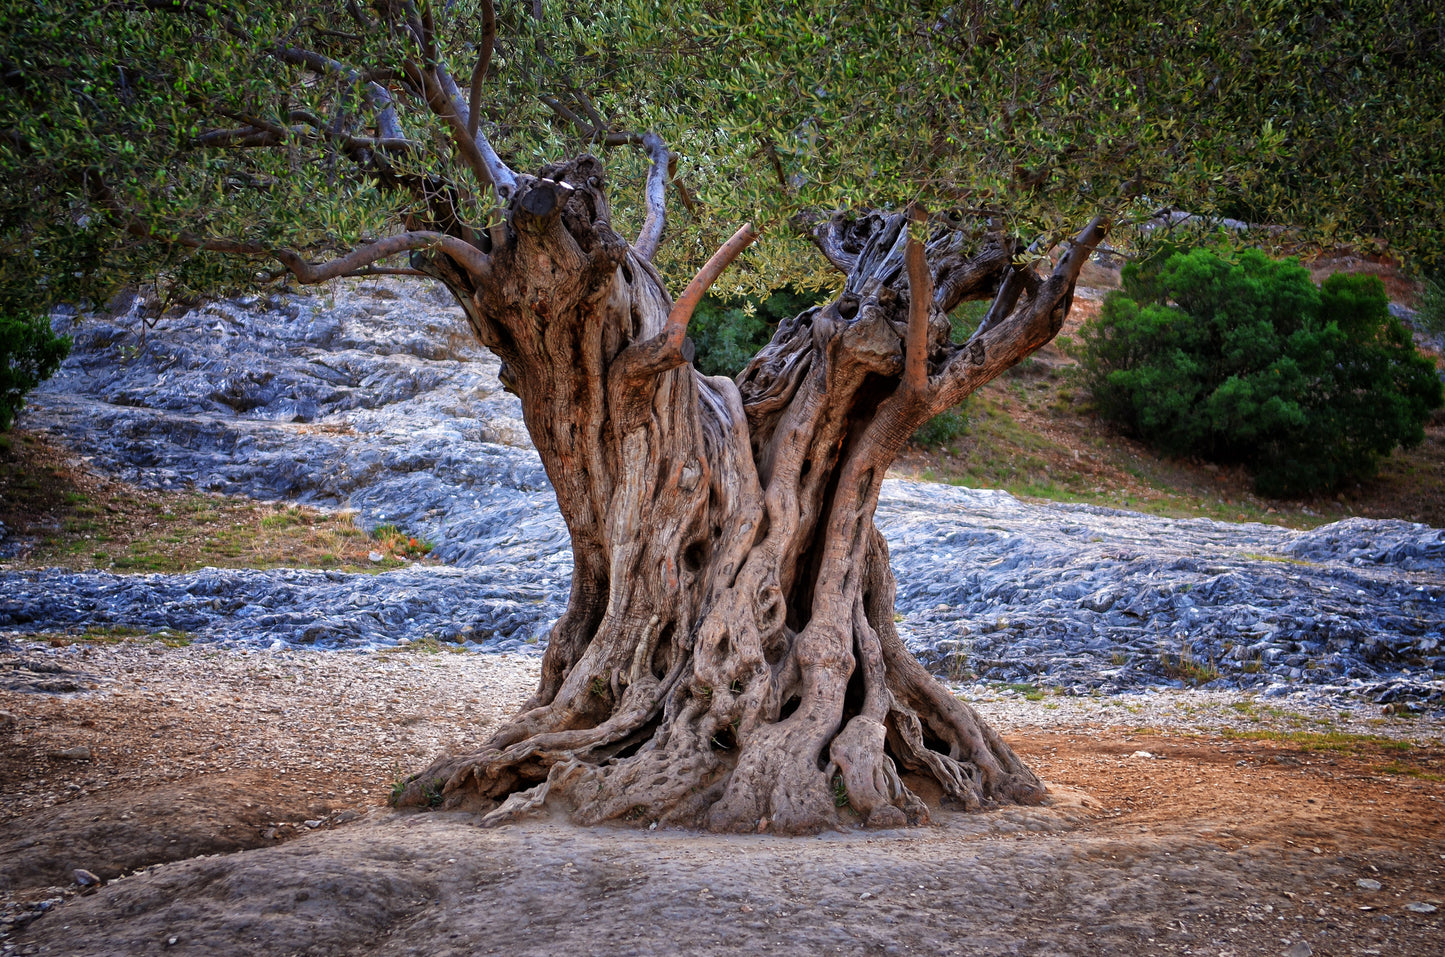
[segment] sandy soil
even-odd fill
[[[554,820],[483,831],[466,815],[393,813],[384,806],[393,778],[442,750],[473,744],[526,696],[536,675],[535,659],[460,654],[245,652],[132,640],[108,644],[20,643],[0,659],[0,855],[0,951],[41,954],[876,954],[1441,954],[1445,931],[1445,728],[1438,720],[1385,718],[1374,706],[1295,708],[1235,695],[1188,693],[1096,699],[1028,698],[995,688],[966,691],[1055,790],[1050,807],[943,815],[930,828],[792,839],[703,835],[660,830],[578,829]],[[77,884],[76,867],[94,873],[99,885]]]

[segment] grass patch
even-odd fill
[[[1203,661],[1194,657],[1188,647],[1184,646],[1176,656],[1162,651],[1160,657],[1161,666],[1165,674],[1188,685],[1196,687],[1210,682],[1220,677],[1220,673],[1213,661]]]
[[[62,449],[42,437],[18,430],[9,434],[9,451],[0,451],[0,518],[14,536],[31,541],[30,550],[16,558],[0,561],[0,569],[61,567],[76,571],[99,569],[128,573],[173,573],[205,568],[314,568],[361,572],[382,571],[429,558],[433,545],[390,524],[369,535],[356,524],[350,511],[327,512],[303,506],[268,504],[244,498],[187,491],[161,492],[132,486],[92,473]]]
[[[1241,740],[1273,741],[1291,745],[1302,751],[1336,751],[1347,752],[1370,748],[1402,752],[1410,751],[1414,746],[1409,742],[1375,735],[1367,735],[1335,731],[1317,732],[1304,731],[1242,730],[1226,728],[1220,732],[1225,738]]]
[[[442,641],[433,635],[427,635],[422,638],[380,650],[381,654],[390,654],[409,653],[429,655],[438,655],[444,653],[461,654],[467,650],[455,643]]]
[[[425,540],[409,535],[395,524],[385,524],[375,528],[370,535],[371,539],[379,545],[383,554],[414,560],[426,557],[433,549],[433,544]]]
[[[1046,689],[1040,685],[1028,683],[1004,683],[998,686],[1004,689],[1022,694],[1027,701],[1040,701],[1044,699],[1047,693]]]
[[[1396,760],[1375,769],[1376,773],[1401,776],[1406,776],[1429,782],[1440,783],[1445,782],[1445,774],[1436,773],[1410,765],[1404,764]]]
[[[1245,552],[1241,553],[1241,557],[1257,561],[1279,563],[1303,566],[1315,566],[1317,563],[1291,557],[1260,553]]]
[[[113,645],[129,642],[154,642],[170,648],[188,647],[194,641],[192,633],[171,629],[163,629],[155,631],[123,625],[93,626],[78,634],[49,632],[29,634],[22,637],[43,641],[54,647],[65,647],[77,644],[90,644]]]

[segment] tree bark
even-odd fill
[[[409,780],[397,803],[472,808],[499,824],[550,805],[582,824],[619,820],[728,831],[806,833],[854,822],[881,828],[925,822],[930,801],[971,808],[1043,799],[1044,786],[974,711],[951,695],[910,656],[894,627],[894,579],[873,516],[884,472],[915,427],[1053,337],[1077,275],[1021,278],[1011,264],[1020,247],[1010,238],[939,227],[927,241],[927,290],[908,275],[909,232],[903,215],[837,217],[817,230],[820,247],[849,273],[842,296],[786,322],[737,380],[704,376],[679,355],[657,347],[673,302],[649,261],[612,230],[601,163],[588,155],[519,180],[505,224],[492,230],[488,269],[467,269],[438,249],[414,255],[414,264],[449,283],[480,337],[503,360],[503,383],[516,392],[571,535],[575,570],[568,608],[551,630],[537,694],[476,753],[444,756]],[[992,326],[965,345],[949,342],[946,311],[963,298],[1009,297]],[[912,387],[904,387],[905,355],[915,356]],[[925,304],[908,329],[910,297]]]

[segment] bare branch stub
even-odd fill
[[[678,343],[685,334],[692,315],[702,298],[726,269],[759,235],[749,222],[738,229],[723,246],[719,248],[689,283],[670,311],[665,329],[671,343]]]
[[[701,268],[669,311],[658,333],[650,338],[634,343],[619,356],[615,363],[618,378],[639,379],[666,371],[693,360],[692,345],[686,334],[693,313],[703,297],[724,271],[758,236],[750,224],[744,224]]]
[[[414,231],[387,237],[359,247],[345,255],[318,265],[309,263],[296,251],[281,249],[268,251],[304,284],[319,283],[351,273],[398,253],[415,250],[435,249],[460,264],[473,276],[480,280],[489,272],[489,260],[479,249],[457,238],[446,234],[427,231]]]
[[[928,327],[933,298],[933,283],[923,242],[914,234],[914,230],[927,227],[927,212],[915,204],[909,211],[910,228],[907,243],[906,258],[909,298],[909,314],[905,344],[905,357],[902,389],[922,399],[927,389],[928,377]]]

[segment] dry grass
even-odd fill
[[[1414,450],[1396,450],[1382,465],[1377,478],[1335,494],[1292,500],[1267,499],[1254,493],[1251,478],[1245,469],[1163,457],[1116,431],[1093,415],[1073,359],[1055,342],[974,395],[967,404],[967,432],[937,448],[907,447],[895,466],[894,475],[970,486],[1005,489],[1020,497],[1121,507],[1169,517],[1205,517],[1228,521],[1258,521],[1304,529],[1353,516],[1405,519],[1445,527],[1445,415],[1426,425],[1426,441]],[[1067,337],[1100,308],[1097,301],[1077,300],[1060,339],[1067,348]]]
[[[124,572],[183,572],[203,567],[242,568],[296,567],[366,571],[385,570],[426,558],[431,545],[389,525],[370,536],[354,522],[352,514],[198,492],[156,492],[105,478],[41,435],[18,431],[0,437],[0,516],[11,536],[33,540],[21,556],[0,561],[0,569],[60,567],[76,570],[102,569]]]

